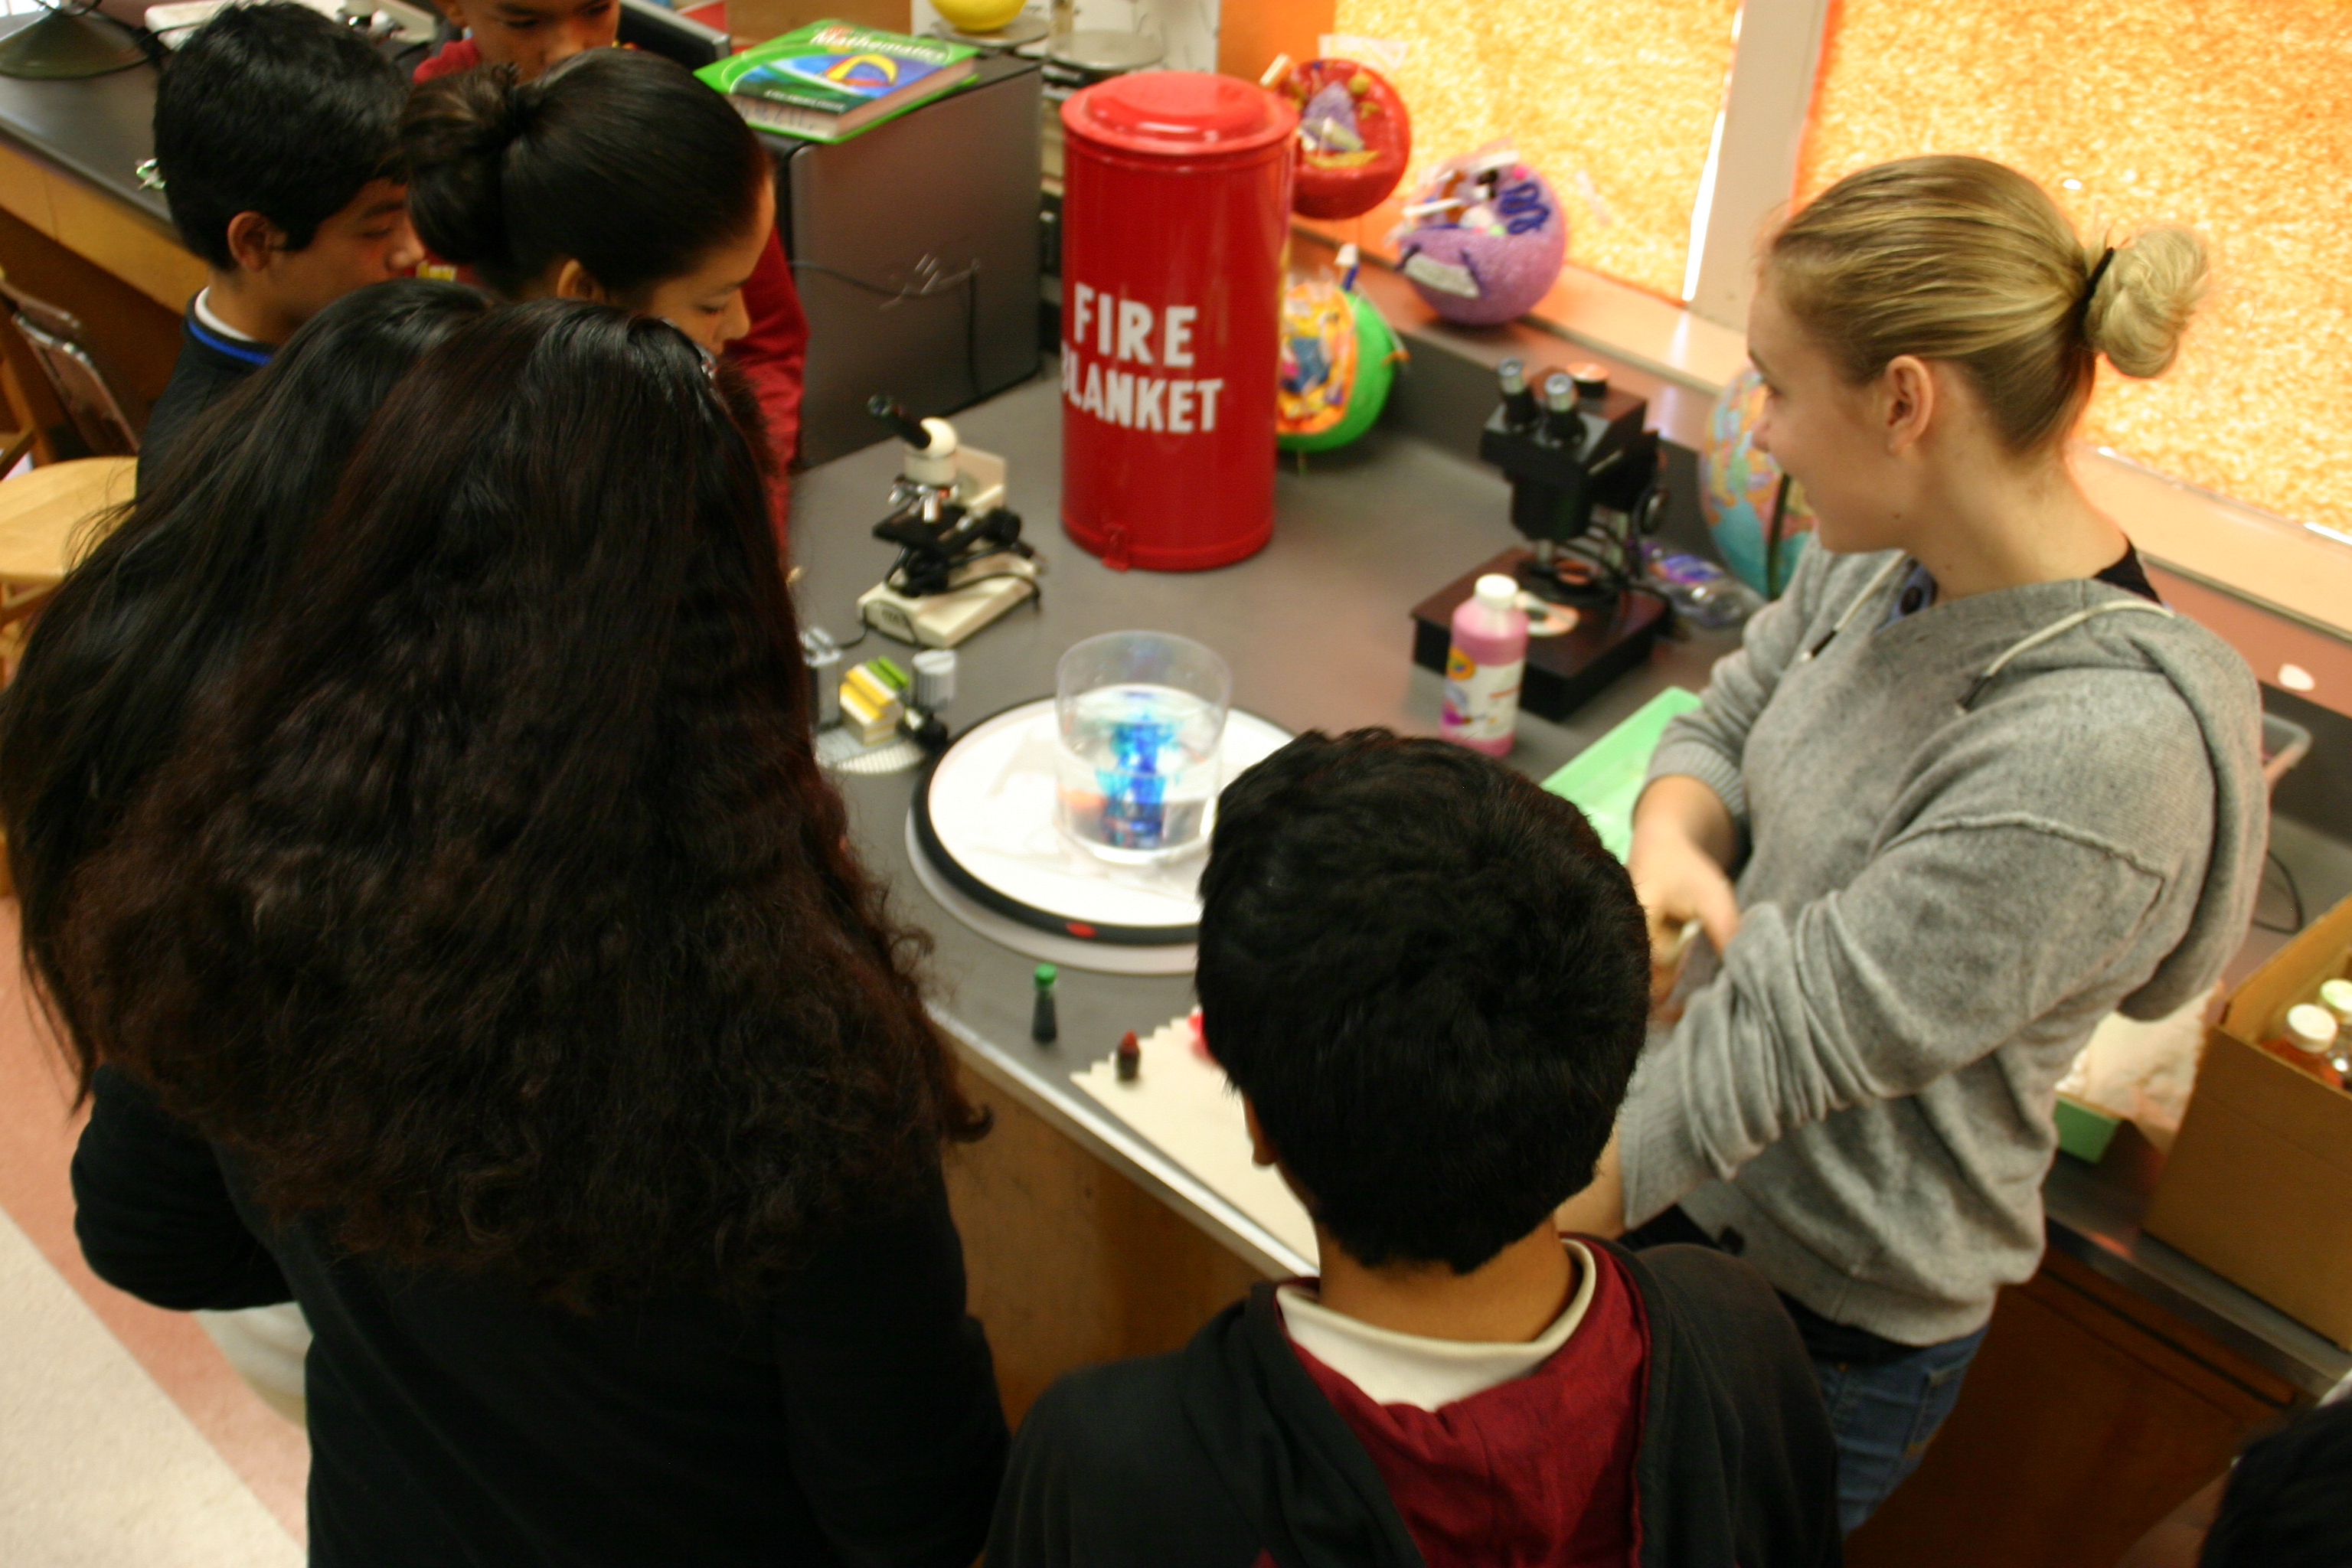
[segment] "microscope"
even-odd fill
[[[1533,382],[1523,361],[1509,357],[1496,366],[1500,400],[1480,433],[1479,456],[1502,469],[1511,485],[1510,521],[1529,544],[1505,551],[1415,606],[1414,662],[1443,673],[1451,639],[1451,617],[1484,574],[1509,574],[1520,584],[1531,629],[1519,706],[1546,719],[1560,720],[1645,658],[1668,619],[1668,604],[1643,582],[1642,537],[1653,531],[1665,503],[1657,433],[1644,428],[1647,401],[1611,385],[1604,371],[1591,364],[1548,372]]]
[[[952,425],[937,417],[918,421],[887,394],[870,398],[867,411],[901,438],[901,469],[891,491],[888,514],[872,529],[876,539],[898,546],[899,555],[883,580],[858,599],[861,620],[887,636],[925,647],[952,647],[1024,600],[1037,598],[1044,563],[1022,538],[1023,521],[1003,503],[1006,468],[1003,458],[962,446]]]

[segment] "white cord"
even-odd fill
[[[2014,658],[2079,626],[2102,616],[2119,613],[2151,613],[2169,618],[2175,613],[2165,605],[2137,597],[2105,602],[2078,610],[2013,644],[1979,675],[1959,704],[1962,709],[1969,709],[1981,692]]]
[[[1908,562],[1909,557],[1898,553],[1879,572],[1850,604],[1828,634],[1802,652],[1798,662],[1809,662],[1835,638],[1895,573]]]

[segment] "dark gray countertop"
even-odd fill
[[[1023,607],[963,647],[955,723],[1051,692],[1054,661],[1069,644],[1103,631],[1144,627],[1182,632],[1221,649],[1234,668],[1236,703],[1294,729],[1384,725],[1412,733],[1435,731],[1440,680],[1410,662],[1410,605],[1517,539],[1506,520],[1507,488],[1496,471],[1382,428],[1349,450],[1280,469],[1274,542],[1253,560],[1202,574],[1112,574],[1058,531],[1059,423],[1056,384],[1041,380],[966,412],[954,420],[964,441],[1009,459],[1011,500],[1050,562],[1043,611]],[[914,774],[843,778],[863,853],[892,882],[901,912],[935,933],[940,1013],[973,1068],[1140,1183],[1236,1253],[1273,1275],[1310,1266],[1076,1089],[1068,1075],[1108,1051],[1124,1029],[1150,1030],[1191,1007],[1189,980],[1066,973],[1060,986],[1061,1044],[1039,1048],[1027,1039],[1032,961],[962,927],[917,883],[906,851],[905,821]],[[2138,1231],[2147,1173],[2118,1158],[2095,1170],[2062,1156],[2046,1187],[2052,1243],[2314,1396],[2352,1369],[2352,1356]],[[807,570],[798,594],[803,617],[844,637],[856,630],[855,599],[889,564],[892,551],[869,537],[897,465],[897,444],[886,442],[800,476],[795,487],[794,556]],[[1549,773],[1668,683],[1701,689],[1710,665],[1735,639],[1706,634],[1687,644],[1662,644],[1648,666],[1561,725],[1525,716],[1513,764],[1538,777]],[[902,649],[877,636],[857,653]]]
[[[153,153],[152,122],[157,72],[152,65],[143,64],[100,77],[77,80],[37,80],[0,77],[0,134],[32,155],[62,167],[122,201],[166,235],[176,238],[163,194],[140,185],[133,170]],[[37,14],[0,19],[0,37],[37,20]]]

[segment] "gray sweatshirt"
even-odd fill
[[[1668,730],[1649,773],[1697,777],[1722,797],[1743,837],[1739,931],[1675,1028],[1644,1055],[1620,1122],[1628,1224],[1641,1224],[1677,1203],[1712,1234],[1737,1231],[1738,1249],[1782,1290],[1824,1316],[1906,1344],[1934,1344],[1985,1323],[1998,1287],[2032,1277],[2044,1245],[2041,1186],[2054,1153],[2053,1088],[2102,1016],[2160,1017],[2210,988],[2246,932],[2267,839],[2258,688],[2240,657],[2205,629],[2111,584],[2080,579],[1987,593],[1885,621],[1905,563],[1898,555],[1842,556],[1817,549],[1714,672],[1703,705]]]

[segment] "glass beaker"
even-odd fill
[[[1062,656],[1057,669],[1057,817],[1063,831],[1083,848],[1107,860],[1141,864],[1169,860],[1200,847],[1221,784],[1220,752],[1231,699],[1231,673],[1222,657],[1196,641],[1169,633],[1133,631],[1102,635],[1076,644]]]

